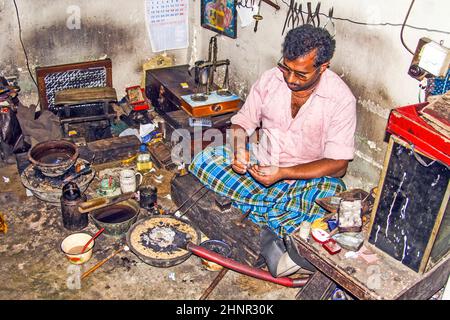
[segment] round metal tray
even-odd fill
[[[157,215],[142,219],[133,224],[127,233],[126,240],[128,245],[133,253],[140,259],[144,262],[152,266],[159,267],[171,267],[179,264],[187,260],[191,256],[192,252],[188,251],[183,255],[173,258],[165,258],[158,259],[149,257],[144,255],[137,250],[131,243],[131,235],[136,228],[138,226],[142,224],[151,219],[160,218],[168,219],[170,221],[178,221],[184,223],[188,225],[196,232],[197,238],[195,242],[196,246],[200,243],[201,235],[199,230],[188,221],[184,219],[180,219],[173,216],[167,215]]]

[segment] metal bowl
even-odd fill
[[[104,233],[105,235],[118,238],[123,237],[133,224],[137,221],[140,211],[139,203],[133,199],[129,199],[107,207],[95,210],[90,213],[90,217],[93,222],[97,227],[98,229],[105,228]],[[120,219],[119,215],[127,215],[126,219]],[[108,216],[111,219],[108,222]],[[117,222],[113,221],[115,218]]]
[[[76,161],[79,155],[78,147],[74,143],[64,140],[51,140],[39,143],[29,150],[28,155],[28,160],[46,176],[51,177],[57,177],[63,175]]]
[[[204,248],[219,254],[227,258],[231,257],[232,250],[230,246],[226,243],[224,241],[218,240],[207,240],[200,243],[200,246]],[[219,271],[223,269],[224,268],[220,265],[202,258],[201,259],[202,264],[207,270],[212,271]]]

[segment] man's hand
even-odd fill
[[[256,181],[267,187],[283,179],[284,179],[283,173],[280,167],[272,166],[268,166],[252,165],[248,170],[248,171]]]
[[[236,172],[240,174],[245,174],[247,171],[247,167],[250,159],[249,152],[245,149],[239,149],[234,153],[233,158],[232,165],[232,169]]]

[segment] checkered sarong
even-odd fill
[[[323,216],[326,211],[315,203],[316,198],[328,197],[345,190],[345,185],[341,179],[329,177],[325,177],[305,180],[297,180],[291,184],[281,181],[267,188],[253,179],[250,174],[241,175],[234,172],[231,166],[230,150],[225,146],[207,148],[202,152],[198,153],[189,167],[189,171],[194,175],[208,188],[224,196],[231,198],[234,206],[240,209],[242,213],[246,213],[250,210],[249,219],[260,226],[268,226],[281,237],[294,231],[303,220],[311,222]]]

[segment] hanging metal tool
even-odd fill
[[[316,6],[315,12],[313,18],[313,25],[316,27],[320,27],[320,10],[321,4],[319,1]],[[317,21],[315,22],[314,23],[314,18]]]
[[[329,32],[332,37],[334,37],[336,34],[336,29],[335,24],[333,20],[333,13],[334,9],[332,6],[329,10],[328,19],[323,28]]]
[[[238,6],[250,9],[252,9],[254,5],[254,1],[256,0],[242,0],[238,2],[237,5]],[[248,4],[250,1],[250,5]]]
[[[297,3],[294,4],[293,12],[291,20],[291,29],[292,29],[298,26],[299,22],[299,14],[298,10]]]
[[[262,0],[260,0],[258,6],[258,11],[256,15],[253,15],[253,18],[256,20],[254,28],[254,32],[257,32],[258,25],[259,21],[263,19],[264,18],[260,15],[261,5]]]
[[[302,4],[300,4],[298,10],[298,12],[302,20],[302,25],[306,24],[305,23],[305,20],[302,9]]]
[[[293,16],[294,12],[294,6],[295,0],[290,0],[289,8],[287,13],[284,25],[282,31],[282,35],[283,35],[285,31],[287,26],[289,25],[289,23]]]
[[[307,19],[306,24],[312,24],[312,9],[311,2],[307,2]]]
[[[319,1],[317,4],[314,12],[313,14],[312,6],[311,2],[307,2],[307,15],[308,13],[307,20],[306,24],[311,24],[315,27],[320,27],[320,8],[321,4]]]
[[[277,11],[280,10],[280,6],[277,4],[269,0],[262,0],[262,1],[271,6]]]

